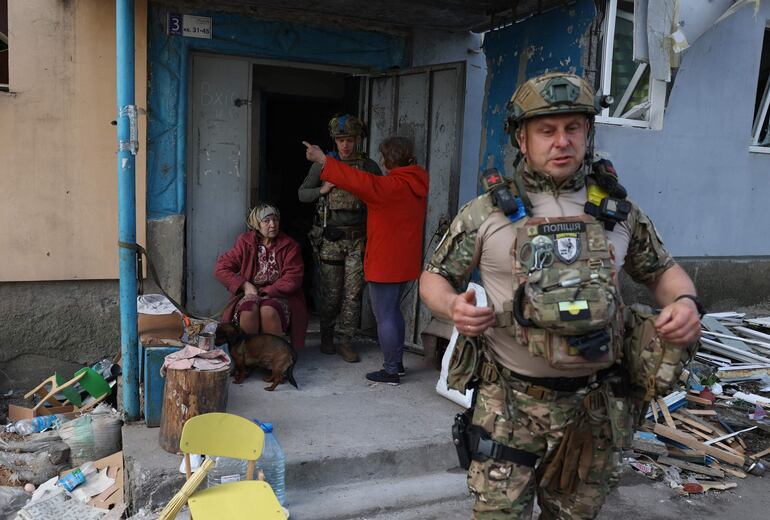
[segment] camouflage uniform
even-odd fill
[[[314,225],[310,235],[320,272],[321,289],[323,300],[319,310],[321,323],[322,347],[326,353],[334,353],[333,338],[335,330],[341,337],[340,345],[348,349],[352,338],[359,327],[363,286],[363,254],[365,247],[366,207],[356,197],[338,188],[334,188],[325,196],[320,195],[319,189],[322,184],[320,178],[321,166],[314,163],[299,190],[299,199],[304,202],[317,201],[317,212]],[[356,159],[342,162],[376,175],[382,175],[376,163],[362,154],[357,154]],[[324,219],[327,227],[332,227],[342,232],[342,238],[332,241],[324,237]]]
[[[608,409],[609,398],[598,385],[585,385],[572,391],[557,391],[530,383],[516,375],[522,372],[513,360],[525,365],[533,358],[521,338],[499,324],[485,331],[481,343],[488,345],[472,422],[490,434],[495,442],[536,455],[538,459],[533,468],[505,460],[472,461],[468,474],[468,487],[476,497],[472,518],[479,520],[530,518],[535,495],[542,510],[541,519],[584,519],[595,518],[612,485],[617,484],[619,455],[614,439]],[[442,276],[459,292],[464,291],[471,271],[478,268],[491,305],[499,312],[503,293],[510,299],[514,287],[511,258],[518,253],[512,249],[515,231],[524,220],[513,223],[494,205],[488,192],[466,204],[460,211],[426,267],[427,271]],[[649,218],[633,203],[628,218],[615,232],[605,232],[607,239],[628,245],[617,261],[636,282],[651,284],[673,264]],[[530,171],[523,161],[518,171],[526,195],[537,202],[549,199],[556,202],[549,207],[566,208],[563,215],[535,213],[534,217],[555,217],[581,214],[586,197],[586,170],[582,168],[558,186],[548,174]],[[557,375],[548,371],[544,358],[537,358],[535,373],[528,378],[573,377],[567,372]],[[500,275],[508,272],[507,282],[502,283]],[[516,194],[517,186],[511,181],[508,186]],[[545,367],[546,374],[537,372],[537,366]]]

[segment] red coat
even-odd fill
[[[259,288],[269,296],[287,298],[291,313],[289,330],[292,344],[295,348],[303,348],[308,324],[307,308],[302,286],[304,270],[301,249],[297,242],[281,231],[274,242],[276,260],[281,270],[279,277],[273,284]],[[252,281],[257,271],[258,252],[257,247],[257,237],[255,231],[249,231],[239,235],[233,248],[218,258],[214,270],[214,275],[228,290],[233,295],[222,316],[223,321],[231,321],[237,303],[243,295],[241,287],[245,281]]]
[[[394,168],[384,176],[376,176],[363,172],[327,156],[321,178],[355,195],[367,205],[367,239],[364,263],[364,273],[367,281],[390,283],[404,282],[419,278],[422,266],[423,236],[429,184],[428,171],[417,165]]]

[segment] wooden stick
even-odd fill
[[[690,395],[687,395],[686,398],[687,401],[692,402],[696,404],[706,405],[710,405],[709,406],[713,404],[710,400]]]
[[[697,421],[682,414],[677,412],[675,412],[671,415],[675,418],[695,428],[702,430],[707,433],[711,433],[715,430],[713,428],[701,422]]]
[[[712,476],[718,478],[724,478],[724,472],[720,469],[716,469],[701,465],[662,456],[657,459],[658,463],[670,466],[674,466],[683,469],[705,475]]]
[[[692,436],[683,432],[658,424],[656,424],[653,431],[657,434],[685,445],[690,448],[704,451],[705,453],[730,464],[742,467],[745,462],[745,457],[733,454],[728,451],[717,448],[713,446],[708,446],[696,439]]]
[[[660,408],[662,414],[667,425],[671,428],[676,429],[675,424],[670,414],[668,407],[663,399],[658,399],[657,402]]]
[[[756,454],[751,456],[754,459],[758,459],[770,454],[770,447]]]

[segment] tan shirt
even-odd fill
[[[489,303],[497,312],[502,311],[504,302],[512,299],[514,283],[510,252],[515,239],[515,227],[502,212],[496,211],[481,225],[476,236],[476,255],[473,260],[474,266],[478,266]],[[501,364],[515,372],[535,377],[577,377],[590,374],[594,370],[588,369],[569,371],[558,370],[549,366],[545,358],[531,355],[525,345],[521,345],[502,328],[490,328],[485,333],[490,347]],[[534,217],[558,217],[584,215],[583,209],[586,199],[586,191],[585,187],[578,191],[560,194],[558,198],[549,192],[529,193]],[[615,251],[616,269],[621,270],[631,236],[627,221],[615,226],[613,232],[604,231]]]
[[[465,290],[470,273],[478,267],[489,304],[498,312],[503,311],[503,303],[512,299],[514,290],[512,259],[510,255],[517,229],[501,211],[493,207],[490,214],[489,195],[482,195],[463,207],[427,265],[425,270],[444,276],[458,292]],[[617,224],[612,232],[604,231],[614,249],[617,270],[623,268],[635,281],[645,284],[653,283],[663,272],[674,264],[648,217],[634,204],[627,221]],[[591,370],[582,369],[566,371],[552,368],[544,358],[530,354],[526,345],[521,345],[503,328],[490,328],[485,333],[489,345],[501,365],[515,372],[535,377],[578,377],[589,374]],[[551,191],[528,192],[535,217],[554,217],[583,215],[586,198],[586,187],[572,191],[564,191],[556,195]],[[485,220],[479,215],[488,215]]]

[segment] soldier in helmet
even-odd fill
[[[581,77],[564,73],[551,73],[525,81],[515,92],[508,106],[507,132],[520,153],[510,180],[488,169],[483,179],[488,191],[462,208],[420,278],[420,297],[435,315],[452,320],[461,335],[448,378],[460,389],[476,384],[475,403],[467,433],[468,485],[476,497],[472,518],[480,520],[530,518],[535,495],[542,510],[541,519],[595,518],[615,477],[624,402],[620,385],[623,327],[618,272],[622,267],[635,280],[648,286],[662,309],[654,324],[661,339],[684,348],[699,338],[701,309],[692,281],[668,253],[649,218],[627,196],[609,161],[590,163],[594,117],[598,111],[593,90]],[[464,291],[469,274],[478,267],[489,306],[477,307],[473,290]]]
[[[360,323],[361,298],[363,287],[363,254],[366,236],[366,207],[358,198],[328,182],[321,182],[321,165],[314,163],[298,191],[299,200],[303,202],[315,202],[317,210],[310,238],[320,271],[321,291],[324,297],[319,309],[321,325],[321,352],[332,355],[338,352],[346,362],[357,362],[361,359],[352,346],[352,338]],[[334,141],[336,150],[330,155],[346,164],[375,175],[381,175],[381,171],[375,162],[358,150],[361,140],[365,135],[365,126],[359,118],[351,115],[338,115],[329,121],[329,133]],[[339,337],[339,343],[334,341],[335,329]]]

